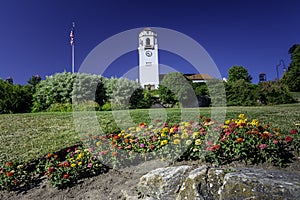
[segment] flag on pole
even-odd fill
[[[73,46],[74,44],[74,36],[75,38],[74,31],[75,24],[73,21],[72,28],[70,34],[70,45]]]

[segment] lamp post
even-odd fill
[[[285,73],[287,70],[286,66],[285,65],[283,60],[281,59],[279,63],[279,64],[276,65],[277,80],[278,82],[279,80],[279,72],[278,67],[281,66],[282,66]]]

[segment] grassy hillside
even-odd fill
[[[0,115],[0,153],[0,164],[6,160],[12,160],[19,159],[27,161],[31,159],[38,158],[52,151],[57,151],[62,148],[68,147],[80,143],[80,137],[75,130],[75,126],[73,120],[73,113],[34,113],[30,114]],[[151,123],[151,119],[161,118],[170,123],[175,123],[181,121],[181,118],[188,119],[192,116],[199,115],[204,115],[210,117],[211,112],[211,108],[201,108],[200,110],[196,109],[187,109],[183,114],[181,109],[155,109],[150,111],[145,109],[137,110],[130,110],[130,112],[121,111],[115,112],[97,112],[97,116],[101,129],[105,132],[109,133],[118,131],[120,126],[128,124],[128,118],[131,118],[132,122],[131,125],[141,122]],[[291,105],[286,105],[259,107],[231,107],[227,108],[226,118],[236,118],[241,112],[249,119],[257,118],[264,123],[270,123],[275,127],[279,128],[281,132],[286,132],[295,127],[295,124],[300,124],[300,104],[293,104]],[[224,111],[224,108],[212,110],[215,112]],[[89,113],[84,113],[88,115]]]

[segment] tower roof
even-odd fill
[[[153,31],[151,28],[147,27],[142,30],[144,31]]]

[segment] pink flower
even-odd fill
[[[277,140],[273,140],[273,141],[274,144],[278,144],[279,141]]]
[[[290,132],[290,134],[296,134],[298,132],[297,129],[292,129]]]
[[[260,147],[259,148],[262,150],[268,147],[268,145],[266,144],[262,144],[258,146]]]
[[[71,152],[71,149],[69,149],[68,148],[67,153]]]
[[[213,141],[211,140],[207,142],[207,145],[210,146],[213,144]]]
[[[89,147],[89,151],[92,152],[95,150],[91,147],[90,149]]]
[[[87,167],[91,168],[92,167],[92,163],[88,163]]]
[[[100,152],[99,153],[100,156],[102,156],[106,154],[102,151]]]
[[[140,143],[140,147],[143,148],[145,147],[145,144],[142,143],[141,145]]]
[[[285,139],[286,142],[292,142],[293,141],[293,137],[289,136],[288,135]]]

